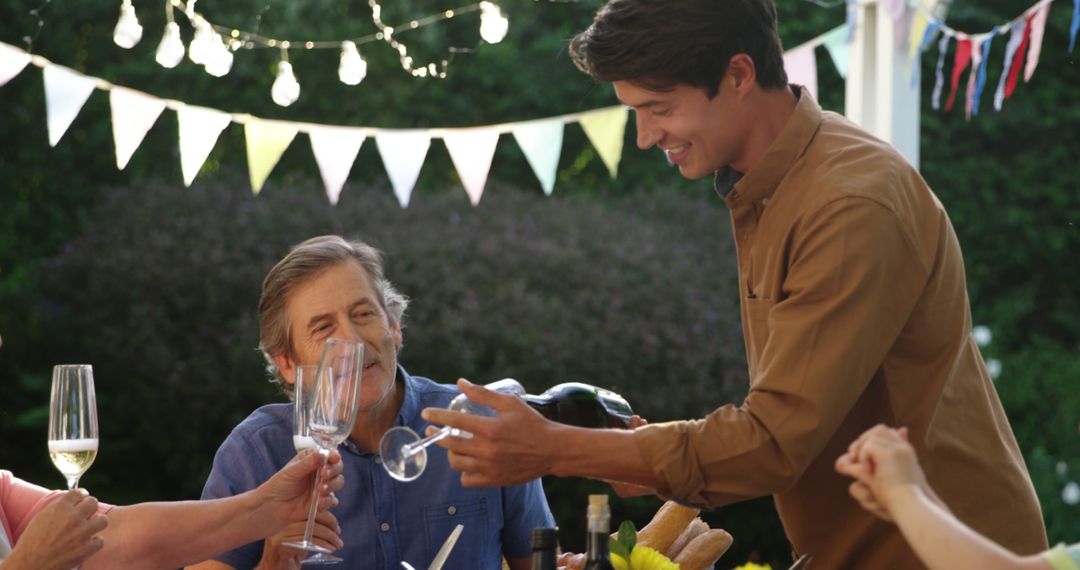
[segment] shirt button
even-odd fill
[[[453,515],[455,514],[457,510],[455,506],[452,506],[448,507],[447,511],[449,515]]]
[[[762,200],[762,204],[763,206],[767,206],[769,202],[769,198],[763,198]]]
[[[377,456],[374,458],[374,462],[381,465],[382,463],[382,461],[381,456]]]
[[[390,529],[390,525],[387,523],[383,522],[384,523],[381,523],[379,529],[383,532],[388,532]]]

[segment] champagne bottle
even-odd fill
[[[589,428],[628,428],[628,421],[633,412],[628,402],[621,396],[608,390],[577,382],[569,382],[557,385],[538,395],[527,395],[523,398],[532,407],[547,418],[560,423]]]
[[[610,521],[610,509],[608,503],[608,495],[589,495],[589,503],[587,513],[587,520],[588,534],[585,570],[615,570],[610,560],[609,543]]]
[[[531,534],[532,558],[532,570],[556,570],[557,566],[556,562],[557,538],[557,528],[534,528]]]

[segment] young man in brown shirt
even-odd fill
[[[974,341],[959,242],[943,207],[920,176],[897,151],[840,116],[822,110],[805,89],[787,83],[772,0],[608,0],[590,28],[571,41],[571,52],[578,66],[594,78],[612,83],[618,99],[635,110],[639,148],[660,147],[687,179],[715,176],[715,188],[729,206],[738,255],[742,318],[750,377],[749,393],[741,406],[723,405],[704,419],[656,424],[629,430],[587,430],[550,423],[516,400],[461,383],[470,398],[496,407],[498,418],[477,418],[431,409],[424,416],[434,424],[448,424],[474,433],[473,439],[447,438],[441,442],[466,485],[506,485],[548,474],[592,477],[648,485],[663,495],[698,505],[715,506],[771,494],[796,554],[811,553],[814,568],[902,569],[923,567],[895,527],[863,511],[847,494],[847,482],[833,470],[833,463],[860,433],[878,423],[906,426],[933,487],[962,522],[1023,555],[1047,548],[1038,501],[1008,422]]]

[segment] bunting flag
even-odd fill
[[[431,142],[431,133],[426,130],[385,130],[377,133],[375,137],[377,147],[396,195],[402,208],[406,208],[410,201],[411,195]]]
[[[1011,24],[1010,29],[1010,36],[1007,42],[1003,71],[999,79],[994,99],[994,106],[995,110],[1000,111],[1002,107],[1005,97],[1006,80],[1011,73],[1015,55],[1025,35],[1026,21],[1018,21]]]
[[[973,69],[972,73],[976,73],[975,67],[977,71],[975,87],[972,99],[972,115],[977,115],[979,111],[981,96],[986,83],[987,67],[989,59],[989,53],[994,36],[998,34],[996,29],[983,39],[978,66],[973,62]]]
[[[847,79],[850,57],[850,43],[847,37],[847,32],[844,26],[840,26],[825,34],[823,42],[838,73],[842,78]]]
[[[959,39],[957,42],[957,47],[951,81],[951,88],[949,97],[946,104],[945,110],[950,111],[954,103],[960,78],[964,70],[968,65],[971,59],[972,49],[972,39]]]
[[[943,34],[938,44],[938,57],[935,75],[935,82],[932,95],[932,109],[937,111],[940,107],[940,97],[943,89],[944,79],[944,65],[950,39],[949,35]]]
[[[250,118],[244,125],[248,160],[250,181],[253,193],[258,194],[270,173],[297,134],[298,128],[295,123]]]
[[[136,150],[139,146],[166,106],[164,101],[134,90],[115,85],[110,91],[110,103],[117,168],[123,170]]]
[[[1028,49],[1024,75],[1024,79],[1025,83],[1029,82],[1038,64],[1045,27],[1050,6],[1050,2],[1046,1],[1036,10],[1031,21],[1031,37]]]
[[[443,133],[442,137],[472,205],[477,206],[481,198],[499,137],[499,131],[491,128],[449,130]]]
[[[31,57],[28,53],[0,42],[0,86],[2,86],[20,73],[31,61]]]
[[[1023,67],[1023,63],[1025,59],[1026,51],[1030,42],[1032,25],[1032,18],[1028,17],[1024,22],[1024,27],[1023,36],[1017,49],[1006,81],[1005,92],[1005,99],[1008,99],[1012,94],[1018,82],[1019,75]]]
[[[815,100],[819,100],[817,89],[818,85],[816,59],[813,45],[798,48],[785,52],[783,57],[785,70],[787,74],[789,82],[805,86]]]
[[[63,67],[49,64],[44,67],[43,75],[46,100],[48,133],[50,146],[55,147],[79,112],[96,86],[97,80]]]
[[[625,128],[628,118],[628,108],[620,106],[608,110],[588,114],[581,117],[580,122],[588,138],[595,148],[609,171],[612,178],[617,176],[618,165],[621,158]]]
[[[974,104],[974,97],[978,73],[978,69],[981,65],[983,51],[982,47],[985,42],[986,38],[982,36],[975,36],[970,38],[971,62],[971,70],[969,74],[964,96],[965,106],[965,118],[970,121]]]
[[[563,137],[564,129],[564,122],[556,120],[543,120],[517,124],[513,127],[512,133],[538,180],[545,194],[550,196],[553,190]]]
[[[184,105],[177,109],[177,115],[179,131],[179,143],[182,173],[185,186],[189,187],[209,155],[222,131],[228,126],[232,119],[230,115],[214,109]]]
[[[1074,0],[1074,9],[1070,26],[1070,31],[1069,52],[1072,53],[1076,42],[1076,38],[1077,34],[1080,29],[1080,0]],[[2,85],[1,81],[0,85]]]
[[[915,17],[920,21],[913,25],[911,30],[912,34],[910,40],[910,44],[911,50],[908,55],[909,76],[911,80],[911,84],[913,88],[917,86],[920,79],[921,67],[921,55],[929,47],[941,26],[940,22],[928,22],[922,13],[918,12]]]
[[[313,154],[317,162],[329,202],[333,205],[337,204],[342,189],[359,151],[366,137],[366,131],[361,128],[356,128],[329,126],[311,126],[308,131]]]
[[[896,49],[901,52],[907,52],[908,48],[909,26],[908,9],[907,0],[878,0],[880,6],[890,18],[893,22],[894,40],[896,44]]]

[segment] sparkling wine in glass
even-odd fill
[[[307,415],[308,434],[314,441],[324,463],[330,452],[344,441],[354,428],[359,408],[363,346],[361,342],[332,338],[325,342],[323,353],[310,390],[304,403],[304,409]],[[285,542],[286,546],[326,555],[317,559],[305,559],[302,563],[342,562],[340,558],[329,556],[332,551],[312,542],[320,478],[316,475],[311,497],[309,514],[304,539],[299,542]]]
[[[48,438],[48,448],[52,462],[66,479],[69,490],[77,487],[79,479],[89,468],[96,457],[99,442],[96,401],[91,365],[56,365],[53,371],[50,405],[50,420]]]
[[[425,471],[427,462],[427,447],[450,435],[466,437],[472,437],[468,433],[446,425],[433,435],[422,438],[413,430],[406,426],[397,426],[387,431],[380,443],[380,455],[384,468],[394,478],[401,481],[413,481]],[[446,408],[452,411],[484,416],[495,416],[495,411],[489,407],[471,401],[463,394],[458,394]],[[513,379],[507,378],[485,385],[488,390],[523,397],[527,394],[521,384]]]

